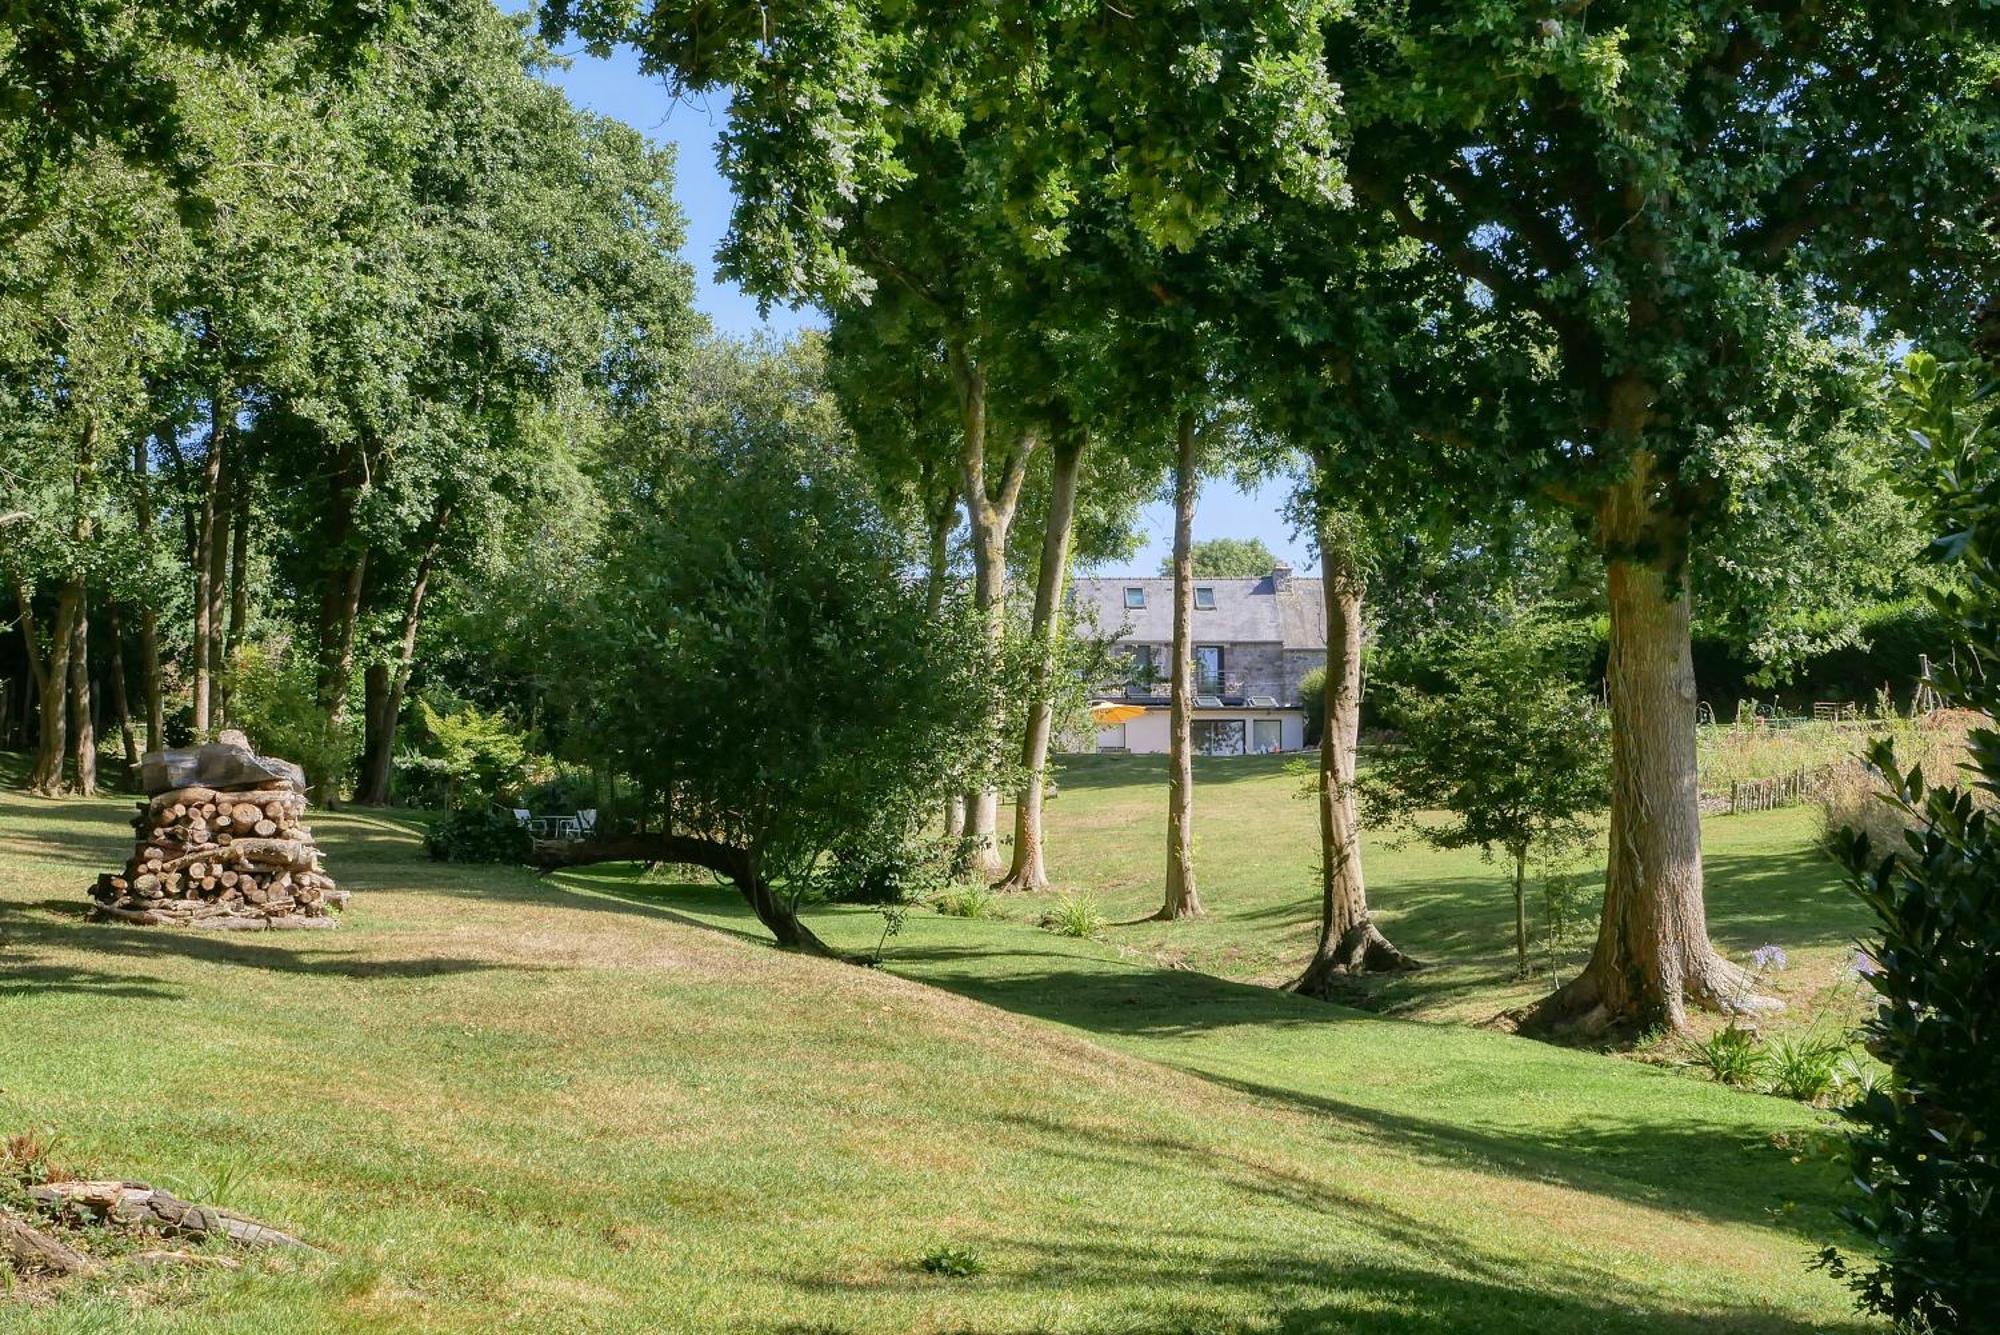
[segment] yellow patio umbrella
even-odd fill
[[[1132,704],[1106,701],[1092,704],[1090,708],[1093,723],[1099,726],[1108,726],[1120,724],[1143,715],[1147,712],[1144,706]]]

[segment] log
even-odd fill
[[[217,795],[214,789],[203,786],[189,786],[157,794],[152,797],[149,804],[151,810],[156,813],[164,809],[179,807],[183,815],[188,805],[214,801]]]
[[[274,820],[267,818],[255,820],[251,828],[258,837],[270,837],[278,833],[280,827]]]
[[[85,1256],[58,1239],[40,1231],[10,1213],[0,1212],[0,1256],[8,1261],[15,1273],[25,1276],[39,1274],[61,1276],[74,1276],[90,1273],[95,1265]]]
[[[29,1187],[29,1195],[40,1207],[56,1215],[78,1210],[104,1222],[156,1229],[166,1235],[201,1239],[222,1235],[241,1246],[306,1248],[304,1241],[249,1217],[215,1207],[191,1203],[140,1182],[86,1181],[43,1184]]]

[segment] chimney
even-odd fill
[[[1280,560],[1274,565],[1271,575],[1274,591],[1283,592],[1289,589],[1294,568],[1287,562]]]

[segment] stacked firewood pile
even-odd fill
[[[98,916],[125,922],[219,928],[331,927],[330,908],[344,907],[347,897],[324,872],[310,828],[303,823],[306,801],[297,767],[253,755],[238,734],[225,733],[220,744],[149,755],[142,771],[152,796],[141,804],[132,824],[139,838],[123,875],[101,874],[93,890]]]

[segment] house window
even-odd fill
[[[1124,604],[1127,609],[1144,609],[1146,605],[1146,592],[1144,588],[1139,586],[1127,586],[1124,590]]]
[[[1197,691],[1209,694],[1223,694],[1224,649],[1218,645],[1197,645],[1194,650],[1194,662],[1197,680]]]
[[[1241,719],[1199,719],[1190,721],[1190,743],[1194,753],[1205,756],[1239,756],[1245,754],[1245,721]]]
[[[1216,605],[1214,588],[1206,586],[1197,586],[1194,591],[1194,605],[1197,609],[1206,610],[1213,610]]]
[[[1280,720],[1272,719],[1259,719],[1252,722],[1252,742],[1253,752],[1257,754],[1274,754],[1282,750],[1282,725]]]

